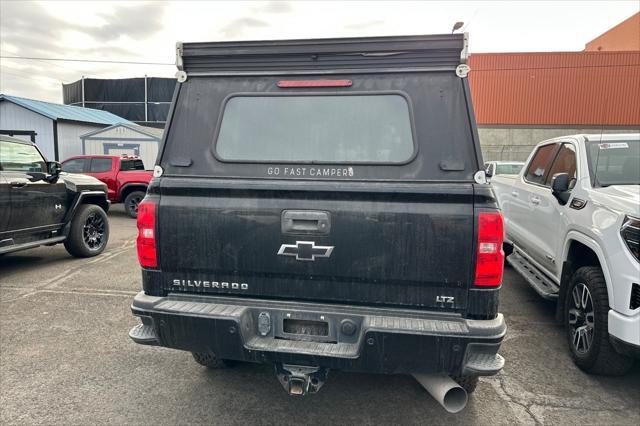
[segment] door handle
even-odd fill
[[[539,205],[541,201],[542,200],[538,197],[532,197],[530,200],[532,204],[537,205]]]
[[[28,181],[13,181],[9,183],[12,188],[20,188],[25,187],[28,183]]]
[[[511,195],[515,197],[518,197],[518,192],[514,190],[514,191],[511,192]]]

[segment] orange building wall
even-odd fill
[[[588,126],[640,126],[640,51],[632,52],[560,52],[472,54],[469,61],[471,69],[469,80],[477,122],[481,125],[537,125],[556,126],[565,125]]]
[[[640,51],[640,12],[639,12],[609,30],[593,40],[587,43],[585,47],[585,51]]]

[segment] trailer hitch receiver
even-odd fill
[[[323,367],[303,366],[276,363],[276,374],[278,379],[289,395],[297,395],[302,396],[308,393],[316,393],[323,385],[327,378],[329,370]]]

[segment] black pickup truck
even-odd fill
[[[382,373],[430,374],[451,377],[472,392],[479,376],[496,374],[505,362],[497,352],[507,328],[497,306],[503,271],[502,220],[491,189],[483,180],[482,161],[466,72],[466,35],[455,35],[177,44],[178,81],[154,177],[138,212],[138,250],[144,290],[133,301],[132,312],[142,320],[129,334],[135,342],[190,351],[203,366],[216,367],[238,361],[274,363],[281,382],[292,395],[317,391],[330,369]]]

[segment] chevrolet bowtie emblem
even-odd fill
[[[314,261],[318,257],[324,257],[329,258],[335,246],[316,246],[315,242],[305,241],[296,241],[296,244],[282,244],[277,254],[284,256],[295,256],[296,260],[301,261]]]

